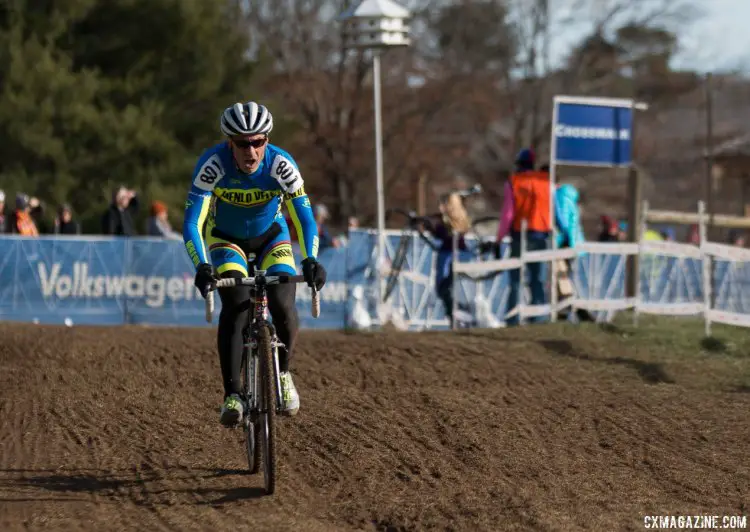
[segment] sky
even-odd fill
[[[672,68],[695,70],[701,72],[735,70],[750,73],[750,0],[693,0],[701,13],[688,28],[678,34],[680,50],[673,60]],[[582,17],[569,7],[576,3],[569,1],[556,4],[562,8],[555,14],[568,22],[555,26],[565,28],[552,38],[553,45],[550,58],[554,66],[560,65],[573,46],[577,45],[583,36],[587,35],[593,28],[591,17]],[[610,4],[616,0],[598,0],[605,6]],[[591,5],[596,5],[597,1],[591,0]]]
[[[684,49],[675,60],[674,67],[679,68],[689,68],[705,72],[713,70],[738,69],[750,73],[750,0],[703,0],[701,7],[705,15],[695,22],[688,34],[681,36],[681,44]]]

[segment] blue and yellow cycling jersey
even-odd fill
[[[264,234],[276,220],[286,231],[286,225],[281,209],[283,199],[295,225],[303,258],[316,257],[318,248],[318,230],[298,166],[291,156],[280,148],[269,143],[266,147],[264,158],[256,171],[251,174],[242,173],[236,166],[230,145],[225,141],[205,151],[197,162],[193,175],[193,182],[187,199],[183,229],[183,237],[187,251],[194,265],[209,262],[204,239],[200,231],[208,219],[208,225],[237,240],[246,240]]]

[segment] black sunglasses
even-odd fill
[[[232,143],[236,146],[241,149],[246,149],[250,147],[257,148],[261,148],[268,141],[268,137],[257,138],[259,139],[249,140],[232,140]]]

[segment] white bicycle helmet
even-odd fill
[[[244,135],[267,134],[272,130],[273,124],[272,113],[264,106],[251,101],[246,103],[236,103],[224,110],[221,119],[221,130],[226,136],[239,135]]]

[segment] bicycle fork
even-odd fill
[[[247,345],[250,349],[251,359],[248,365],[249,373],[249,382],[252,383],[250,389],[250,396],[248,400],[249,411],[259,412],[261,407],[259,399],[260,394],[258,377],[259,373],[259,357],[257,351],[258,343],[253,337]],[[282,406],[285,406],[282,390],[280,376],[280,365],[278,351],[280,347],[285,349],[285,345],[276,338],[274,333],[272,347],[273,353],[275,384],[275,389],[277,410],[283,410]],[[265,409],[266,405],[262,405]]]
[[[250,358],[247,363],[248,367],[249,396],[247,399],[247,414],[259,412],[260,406],[258,389],[259,391],[258,374],[259,358],[257,355],[256,347],[252,344],[256,343],[253,341],[248,344],[250,354]]]

